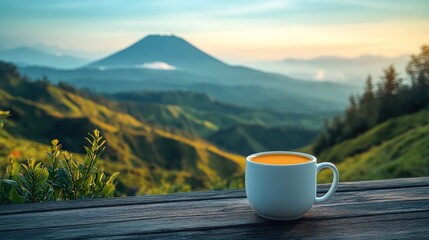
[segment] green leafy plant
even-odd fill
[[[48,201],[51,197],[52,190],[49,185],[47,181],[49,174],[48,170],[43,166],[41,162],[36,163],[36,159],[32,158],[28,160],[27,164],[21,164],[24,169],[24,173],[19,175],[18,179],[18,183],[21,189],[17,189],[25,202],[41,202]]]
[[[48,152],[49,164],[47,167],[33,158],[28,159],[27,163],[21,164],[17,164],[12,157],[9,157],[9,165],[6,170],[6,174],[0,178],[0,204],[18,203],[39,202],[62,200],[94,198],[109,197],[113,196],[115,191],[116,185],[115,180],[119,174],[117,171],[108,177],[102,170],[97,169],[96,165],[105,149],[105,141],[98,130],[94,130],[92,134],[90,132],[88,138],[84,138],[88,141],[88,146],[84,147],[86,152],[84,164],[74,159],[73,154],[61,150],[61,145],[57,139],[52,140],[50,151]],[[8,114],[7,112],[0,112],[0,123],[3,124]]]

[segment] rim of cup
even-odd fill
[[[260,152],[252,154],[246,157],[246,162],[250,162],[253,164],[268,166],[288,166],[301,165],[313,163],[317,163],[317,159],[315,156],[308,154],[299,152],[289,151],[267,151],[265,152]],[[251,161],[252,158],[267,155],[275,155],[273,154],[282,155],[294,155],[308,158],[309,160],[308,162],[293,164],[268,164]]]

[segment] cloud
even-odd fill
[[[313,78],[315,80],[321,81],[325,80],[325,71],[322,69],[318,69],[316,73]]]
[[[145,63],[140,65],[136,65],[133,67],[138,68],[152,69],[161,70],[176,70],[176,67],[168,64],[168,63],[158,61],[158,62]]]

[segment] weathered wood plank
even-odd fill
[[[256,216],[245,198],[226,198],[224,199],[216,199],[160,203],[148,203],[137,205],[92,208],[86,209],[74,209],[59,211],[24,213],[0,216],[0,233],[2,237],[18,238],[27,234],[49,238],[63,237],[78,238],[137,235],[141,237],[145,234],[159,234],[167,232],[184,232],[195,234],[205,229],[218,229],[267,225],[271,226],[272,223]],[[405,188],[342,192],[337,193],[329,203],[316,206],[299,221],[312,222],[306,226],[313,232],[311,225],[319,222],[332,221],[339,224],[346,219],[368,217],[382,220],[385,215],[417,214],[419,218],[429,217],[429,187],[416,187],[414,188]]]
[[[164,203],[186,201],[195,201],[211,199],[240,198],[244,198],[245,194],[243,190],[228,190],[226,191],[212,191],[179,193],[160,195],[130,196],[132,197],[120,197],[105,199],[96,199],[74,200],[58,202],[37,203],[20,205],[19,204],[2,206],[0,208],[0,216],[6,214],[11,214],[32,212],[55,211],[74,209],[121,206],[145,204],[158,203]]]
[[[398,212],[390,214],[377,214],[368,216],[364,215],[352,217],[325,218],[321,217],[314,218],[310,216],[291,222],[274,222],[263,219],[249,213],[237,213],[229,217],[226,223],[224,218],[215,215],[206,217],[212,220],[204,220],[205,224],[201,224],[201,220],[204,216],[183,217],[172,222],[167,218],[156,219],[145,222],[141,220],[104,224],[77,225],[58,228],[37,228],[1,233],[2,239],[21,239],[30,236],[34,239],[61,239],[65,238],[72,239],[105,238],[125,236],[127,239],[131,236],[152,238],[156,236],[163,236],[167,238],[175,239],[183,233],[188,234],[195,234],[200,237],[205,236],[213,238],[225,235],[226,239],[231,238],[235,239],[253,237],[266,238],[270,236],[275,237],[284,237],[288,236],[300,238],[306,237],[334,239],[341,236],[344,238],[377,236],[376,239],[385,238],[392,236],[399,231],[408,234],[425,235],[429,234],[427,223],[429,219],[429,212],[425,210],[412,212]],[[240,221],[244,218],[248,221]]]
[[[416,178],[402,178],[392,179],[376,180],[364,181],[346,182],[342,182],[338,187],[337,191],[341,192],[344,191],[359,191],[363,190],[384,189],[403,188],[414,187],[425,186],[429,186],[429,177],[418,177]],[[328,189],[329,185],[324,183],[322,187],[324,192]]]
[[[120,214],[120,212],[126,210],[131,212],[129,216],[134,214],[141,215],[139,211],[143,209],[146,210],[145,215],[150,215],[149,211],[153,211],[157,213],[176,206],[188,206],[189,210],[193,207],[198,208],[204,208],[207,204],[216,205],[231,204],[241,203],[245,202],[246,208],[248,204],[246,198],[232,199],[214,199],[204,200],[163,203],[149,203],[137,205],[117,206],[108,206],[91,209],[69,209],[58,211],[53,211],[53,213],[35,212],[12,214],[6,214],[0,217],[0,222],[7,219],[12,220],[8,215],[16,216],[21,215],[27,218],[40,216],[47,217],[53,215],[63,214],[78,215],[86,215],[84,214],[102,216],[104,220],[106,208],[111,212]],[[429,187],[419,187],[417,188],[404,189],[372,190],[353,192],[344,192],[336,193],[331,200],[323,204],[315,205],[315,207],[330,205],[364,204],[372,202],[402,201],[425,200],[429,198]],[[161,210],[159,206],[163,206]]]
[[[238,240],[259,239],[427,239],[429,235],[429,229],[427,224],[429,221],[429,215],[426,211],[422,213],[415,213],[395,214],[383,216],[353,218],[343,219],[332,219],[316,222],[310,222],[303,220],[299,220],[292,222],[274,222],[249,225],[227,227],[225,228],[204,228],[187,231],[162,232],[147,234],[139,234],[135,233],[99,236],[90,237],[87,239],[98,239],[102,238],[117,239],[212,239],[234,239]]]
[[[122,198],[102,199],[93,199],[73,201],[56,202],[16,205],[0,206],[0,215],[16,213],[51,211],[55,211],[68,209],[91,208],[113,206],[120,206],[144,204],[155,203],[162,203],[184,201],[191,201],[215,199],[236,198],[245,198],[245,192],[242,190],[229,190],[225,191],[212,191],[170,194],[166,195],[151,195]],[[336,192],[344,192],[368,190],[403,188],[414,187],[429,186],[429,177],[422,177],[420,178],[409,178],[371,181],[345,182],[340,183]],[[323,193],[327,191],[329,185],[324,184],[318,186],[318,192]]]

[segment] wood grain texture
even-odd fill
[[[179,193],[164,195],[151,195],[121,198],[101,199],[92,199],[73,201],[40,203],[21,205],[11,205],[0,207],[0,215],[13,213],[34,212],[56,210],[80,208],[89,208],[103,206],[120,206],[153,203],[175,202],[180,201],[217,199],[230,198],[241,198],[245,197],[245,192],[242,190],[230,190],[226,191],[209,191],[199,192]],[[386,180],[365,181],[351,182],[343,182],[339,184],[336,192],[345,192],[367,190],[402,188],[425,186],[429,186],[429,177],[423,177],[419,178],[394,179]],[[324,184],[320,184],[317,189],[320,194],[327,192],[330,185]]]
[[[184,239],[195,238],[214,239],[289,238],[329,239],[342,238],[429,238],[429,177],[417,178],[345,183],[340,183],[339,190],[328,203],[316,205],[301,219],[290,222],[275,222],[266,220],[257,216],[247,201],[243,190],[201,192],[124,198],[104,199],[37,204],[0,206],[0,239],[79,239],[83,238],[140,239]],[[319,186],[320,193],[326,191],[328,186]]]

